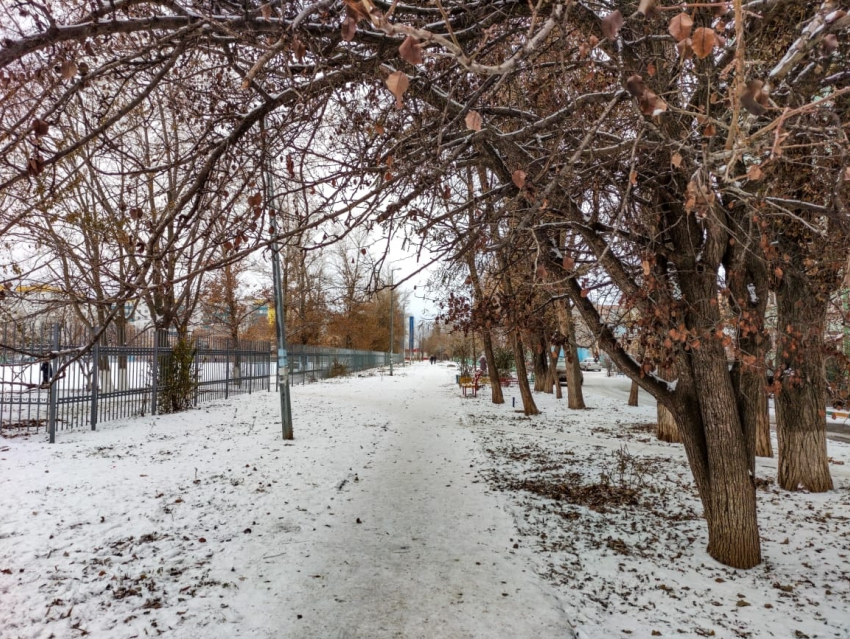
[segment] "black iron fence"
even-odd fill
[[[237,343],[225,338],[194,336],[181,344],[175,334],[147,332],[126,339],[112,327],[92,347],[90,334],[80,329],[46,324],[31,326],[3,324],[0,348],[0,431],[6,433],[47,431],[54,442],[56,431],[85,427],[95,429],[98,423],[177,410],[208,401],[227,398],[231,395],[270,390],[272,375],[277,385],[276,357],[272,356],[269,342],[241,341]],[[391,354],[385,352],[293,345],[288,348],[289,384],[303,384],[390,365]],[[392,355],[393,366],[402,366],[404,358],[401,353]]]
[[[225,338],[193,337],[181,343],[174,334],[148,332],[121,343],[109,332],[89,349],[91,342],[80,330],[45,325],[36,327],[4,326],[0,356],[0,429],[26,432],[46,428],[53,442],[56,431],[84,427],[95,428],[97,424],[123,418],[176,410],[233,394],[249,393],[269,389],[271,371],[268,342],[234,342]]]

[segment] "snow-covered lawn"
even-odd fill
[[[406,639],[411,638],[554,638],[583,637],[850,637],[850,446],[830,443],[836,489],[826,495],[786,494],[772,484],[775,460],[759,460],[759,499],[765,563],[750,572],[722,567],[705,555],[705,527],[681,447],[658,443],[644,425],[654,420],[654,406],[628,407],[610,395],[588,395],[589,411],[569,411],[549,395],[535,395],[545,414],[528,420],[507,404],[491,406],[486,390],[476,398],[462,399],[450,367],[425,363],[386,374],[333,380],[292,389],[296,442],[280,441],[277,394],[266,392],[210,404],[188,413],[107,423],[97,432],[60,433],[53,447],[41,435],[0,441],[0,638],[101,637]]]
[[[586,394],[588,411],[570,411],[550,395],[536,394],[535,399],[544,414],[530,418],[488,403],[487,396],[467,405],[463,422],[477,431],[491,461],[486,473],[492,485],[512,495],[511,507],[524,542],[533,548],[536,569],[556,584],[579,637],[648,636],[691,637],[850,637],[850,445],[829,441],[834,490],[826,494],[788,493],[775,487],[776,459],[757,459],[757,482],[764,563],[751,571],[735,571],[715,562],[706,554],[707,534],[701,507],[681,445],[661,443],[654,436],[655,407],[650,397],[642,392],[639,407],[631,407],[601,395]]]

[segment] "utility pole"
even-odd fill
[[[389,376],[393,376],[394,343],[394,310],[393,293],[394,289],[393,280],[393,274],[396,270],[400,270],[400,268],[390,269],[390,359]]]
[[[268,156],[263,147],[264,159],[263,166],[266,176],[265,182],[266,188],[266,199],[270,213],[270,222],[272,263],[277,347],[277,365],[278,389],[280,397],[282,428],[282,436],[284,440],[294,440],[291,412],[291,405],[289,388],[288,361],[285,328],[285,314],[278,241],[278,216],[280,212],[274,214],[274,191],[271,172],[267,164]],[[265,128],[263,119],[262,124],[263,143],[265,146]]]

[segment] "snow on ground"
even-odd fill
[[[446,368],[421,366],[395,373],[330,381],[292,389],[295,442],[280,441],[277,394],[262,393],[211,404],[187,413],[109,423],[96,432],[61,433],[52,447],[41,436],[0,441],[0,638],[63,637],[289,638],[378,639],[387,638],[572,637],[571,626],[550,586],[532,570],[529,549],[514,549],[515,527],[500,494],[492,493],[476,473],[485,459],[472,432],[459,426],[458,411],[463,407]]]
[[[758,459],[757,480],[764,563],[751,571],[737,571],[721,565],[706,554],[707,531],[701,516],[702,510],[681,445],[661,443],[654,436],[655,407],[647,395],[641,394],[641,407],[629,407],[602,394],[586,393],[587,411],[570,411],[550,395],[534,395],[543,415],[528,418],[504,406],[492,406],[487,392],[466,404],[465,424],[478,432],[491,461],[485,472],[492,486],[512,495],[511,506],[524,543],[533,549],[537,570],[557,584],[579,637],[648,636],[695,637],[850,637],[850,445],[833,441],[828,442],[835,490],[826,494],[788,493],[775,487],[776,459]],[[605,384],[604,375],[597,375],[590,385]]]
[[[717,565],[705,552],[706,530],[681,447],[657,442],[647,427],[656,412],[643,393],[641,407],[631,408],[605,388],[604,374],[588,373],[588,411],[570,411],[549,395],[535,394],[545,414],[529,419],[512,408],[510,388],[506,405],[492,406],[486,389],[475,398],[461,398],[451,367],[422,363],[395,373],[333,380],[292,389],[296,441],[280,441],[277,394],[262,393],[214,403],[180,415],[150,417],[103,425],[98,432],[58,433],[58,445],[44,444],[42,435],[0,441],[0,638],[97,637],[408,639],[565,638],[576,637],[850,637],[850,445],[830,442],[835,491],[822,495],[781,493],[772,483],[776,460],[759,460],[758,479],[764,565],[746,572]]]

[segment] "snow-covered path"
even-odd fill
[[[353,393],[334,393],[333,401],[339,405],[369,406],[373,419],[387,426],[387,436],[362,468],[355,468],[332,507],[335,525],[318,527],[306,543],[289,545],[272,561],[283,573],[267,593],[281,609],[300,615],[286,614],[280,637],[326,637],[343,639],[420,638],[462,638],[571,637],[572,629],[548,586],[530,569],[526,549],[515,547],[514,520],[502,509],[499,495],[489,492],[474,470],[481,454],[470,431],[459,428],[457,388],[453,383],[453,372],[443,367],[418,364],[384,379],[373,394],[362,388]],[[261,601],[257,603],[258,612],[271,602]]]
[[[460,425],[470,402],[460,397],[451,368],[422,364],[398,370],[394,377],[373,374],[293,388],[294,442],[281,442],[277,395],[265,392],[216,402],[182,414],[140,417],[104,425],[96,432],[62,432],[53,447],[41,435],[0,441],[0,639],[71,637],[127,639],[164,635],[176,639],[408,639],[571,638],[574,633],[552,586],[536,575],[530,549],[519,538],[503,492],[491,492],[478,473],[485,460],[474,431]]]

